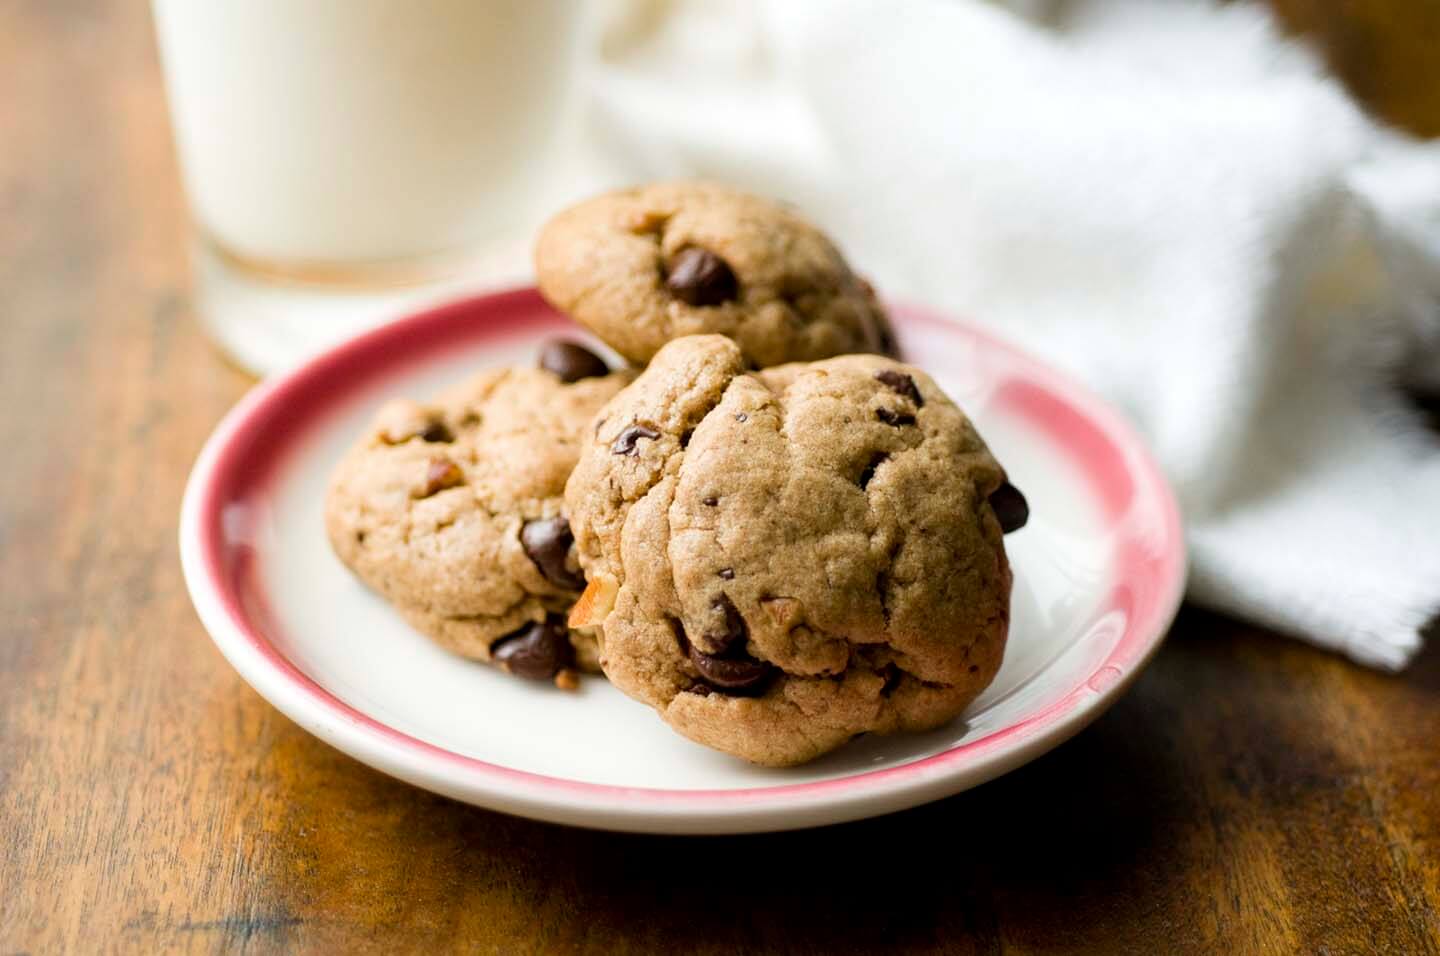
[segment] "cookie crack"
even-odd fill
[[[609,285],[604,275],[599,275],[593,280],[575,291],[570,304],[565,310],[573,315],[580,316],[587,312],[589,300],[606,289]]]
[[[896,539],[889,548],[884,565],[877,573],[876,588],[883,618],[887,631],[890,626],[892,617],[891,604],[892,598],[891,591],[895,589],[894,567],[899,554],[905,543],[905,537],[897,535]]]
[[[883,679],[883,683],[879,694],[880,698],[889,698],[904,685],[908,682],[928,690],[943,691],[952,689],[955,685],[941,681],[934,681],[923,678],[904,665],[904,653],[884,646],[885,659],[883,663],[865,659],[883,651],[878,650],[867,655],[862,649],[857,649],[845,671],[847,674],[852,667],[861,669]]]
[[[664,557],[669,573],[671,592],[679,603],[681,591],[676,574],[675,564],[669,552],[669,546],[673,539],[670,509],[674,504],[673,497],[664,510],[666,547]],[[704,424],[711,414],[721,407],[741,376],[737,375],[728,380],[716,400],[711,404],[692,422],[685,422],[682,433],[692,433]],[[669,472],[669,465],[675,456],[680,456],[680,460],[674,471],[674,487],[678,488],[686,476],[686,442],[673,452],[662,474]],[[711,542],[722,556],[727,567],[734,568],[728,551],[712,531]],[[637,502],[643,501],[660,482],[656,481]]]
[[[438,609],[433,601],[409,603],[410,607],[445,622],[458,624],[491,622],[501,620],[519,610],[530,601],[538,601],[543,609],[550,610],[545,603],[545,597],[530,592],[522,588],[519,595],[512,601],[493,613],[485,612],[469,614],[447,613]]]

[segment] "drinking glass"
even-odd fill
[[[197,308],[209,332],[240,364],[263,374],[289,365],[327,344],[414,304],[471,286],[525,274],[524,236],[532,229],[572,88],[580,5],[576,0],[155,0],[153,7],[179,159],[192,216]]]

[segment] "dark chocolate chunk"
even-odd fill
[[[642,438],[654,440],[661,437],[661,433],[647,426],[635,424],[622,431],[612,444],[611,449],[612,453],[617,454],[631,456],[636,454],[638,440]]]
[[[719,644],[727,655],[705,653],[688,640],[684,627],[678,619],[670,616],[667,620],[681,652],[687,655],[709,686],[736,695],[757,692],[774,670],[772,665],[756,660],[744,653],[744,640],[749,630],[728,597],[723,595],[715,606],[725,612],[726,634],[720,637],[710,636],[707,641]],[[701,691],[692,686],[690,692],[708,693],[709,689]]]
[[[989,502],[1001,526],[1003,533],[1007,534],[1020,529],[1028,522],[1029,512],[1028,504],[1022,493],[1013,485],[1007,481],[989,496]]]
[[[896,393],[908,398],[915,404],[917,408],[923,407],[924,402],[916,384],[911,376],[894,369],[884,369],[875,373],[874,378],[884,384]]]
[[[520,539],[525,553],[550,582],[560,587],[572,590],[581,590],[586,586],[583,577],[567,567],[567,557],[573,541],[573,535],[567,520],[558,516],[550,519],[538,519],[525,522],[520,531]]]
[[[700,673],[703,679],[713,687],[734,694],[757,690],[773,671],[772,665],[746,656],[728,658],[706,654],[691,646],[689,650],[689,658]]]
[[[571,383],[590,377],[601,377],[609,374],[609,368],[602,358],[577,343],[556,339],[547,343],[542,350],[539,361],[539,367],[554,374],[564,383]]]
[[[550,680],[561,670],[573,663],[573,651],[563,616],[551,614],[543,621],[531,622],[518,630],[499,639],[491,648],[491,658],[505,670],[522,677],[539,680]]]
[[[736,299],[738,292],[738,282],[729,265],[712,251],[696,246],[690,246],[680,251],[671,263],[665,281],[666,288],[677,298],[692,306],[712,306]]]
[[[436,421],[429,424],[419,435],[424,441],[432,443],[448,443],[454,441],[454,435],[443,421]]]
[[[708,496],[702,499],[702,504],[708,507],[714,507],[718,505],[718,498],[715,496]]]
[[[885,424],[897,427],[916,424],[916,416],[906,413],[901,413],[882,407],[876,410],[876,418]]]

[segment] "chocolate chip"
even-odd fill
[[[706,654],[690,642],[680,621],[672,616],[666,618],[681,652],[689,658],[710,686],[736,695],[757,692],[763,683],[774,671],[773,666],[750,657],[744,653],[742,640],[732,638],[727,635],[732,627],[741,631],[742,639],[748,629],[727,596],[723,596],[716,604],[719,609],[730,608],[726,613],[727,636],[719,641],[729,654]],[[728,616],[732,611],[738,623],[732,626]],[[697,693],[708,694],[710,690],[700,691],[693,685],[689,690]]]
[[[543,621],[531,622],[518,630],[499,639],[491,648],[491,658],[506,671],[529,679],[548,680],[573,662],[573,649],[569,641],[563,616],[551,614]]]
[[[642,438],[654,440],[661,438],[661,433],[646,426],[636,424],[622,431],[612,444],[611,449],[613,454],[632,456],[636,454],[638,440]]]
[[[721,629],[707,633],[704,638],[711,648],[709,654],[729,656],[736,651],[743,651],[745,643],[748,638],[748,625],[728,595],[723,592],[711,607],[723,616],[723,625]]]
[[[882,452],[878,452],[873,457],[861,473],[858,480],[859,487],[864,490],[873,478],[876,470],[882,464],[889,459],[888,453]]]
[[[525,553],[538,568],[546,579],[557,586],[571,590],[582,590],[585,586],[584,578],[567,567],[567,557],[574,537],[565,517],[558,517],[528,521],[521,527],[520,538]]]
[[[1028,521],[1029,513],[1028,503],[1022,493],[1013,485],[1007,481],[989,496],[989,502],[1000,524],[1003,533],[1008,534],[1025,526]]]
[[[718,576],[725,580],[733,580],[735,576],[735,572],[733,568],[723,568],[718,571]]]
[[[431,423],[420,433],[420,437],[426,442],[435,443],[448,443],[454,441],[454,436],[447,426],[442,421],[436,421]]]
[[[757,691],[773,670],[772,665],[749,657],[727,658],[706,654],[692,646],[689,651],[689,658],[700,673],[703,679],[713,687],[734,694]]]
[[[422,497],[428,497],[446,489],[458,486],[464,482],[463,471],[451,460],[442,456],[432,457],[428,464]]]
[[[875,373],[874,378],[897,393],[910,399],[917,408],[923,407],[924,402],[916,384],[911,376],[894,369],[884,369]]]
[[[692,306],[713,306],[735,299],[738,294],[738,282],[729,265],[712,251],[696,246],[690,246],[680,251],[671,263],[665,281],[666,288],[677,298]]]
[[[708,507],[714,507],[718,505],[718,498],[715,496],[708,496],[702,499],[702,504]]]
[[[916,416],[906,413],[901,413],[882,407],[876,410],[876,418],[885,424],[897,427],[916,424]]]
[[[696,682],[687,688],[687,692],[695,694],[699,696],[707,696],[713,691],[709,685],[702,682]]]
[[[577,343],[558,339],[548,342],[542,349],[539,360],[539,367],[554,374],[564,383],[571,383],[590,377],[601,377],[609,374],[609,368],[602,358]]]

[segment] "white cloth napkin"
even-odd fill
[[[1079,376],[1122,408],[1148,438],[1179,494],[1188,524],[1192,599],[1279,628],[1377,667],[1400,668],[1419,647],[1419,631],[1440,603],[1440,447],[1394,387],[1402,374],[1440,384],[1440,148],[1412,143],[1368,120],[1307,53],[1284,41],[1261,8],[1144,1],[1025,5],[1031,17],[971,0],[787,0],[783,3],[639,0],[612,8],[588,82],[587,149],[608,183],[688,175],[717,177],[792,200],[836,235],[852,261],[889,295],[930,302],[993,328]]]

